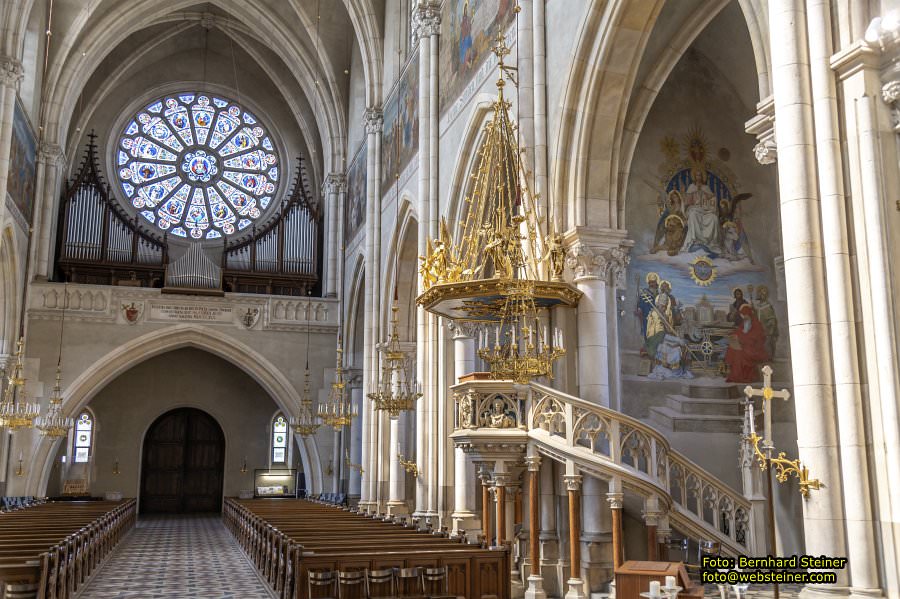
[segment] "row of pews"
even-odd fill
[[[0,581],[3,599],[66,599],[74,596],[76,592],[136,521],[136,503],[134,499],[119,501],[84,501],[48,502],[0,514]]]
[[[372,518],[337,507],[303,500],[258,499],[239,500],[228,498],[223,513],[225,522],[249,557],[279,596],[285,599],[310,599],[308,579],[310,573],[329,573],[384,570],[393,568],[446,567],[449,595],[471,599],[510,599],[510,573],[509,552],[505,547],[488,549],[450,539],[440,533],[430,533],[396,523]],[[341,598],[366,597],[364,590],[341,589]]]

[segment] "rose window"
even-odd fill
[[[279,157],[266,128],[255,117],[233,101],[211,94],[182,93],[165,97],[146,106],[129,121],[118,141],[116,156],[119,185],[133,207],[148,221],[166,233],[196,239],[214,239],[244,230],[260,217],[273,202],[279,181]]]

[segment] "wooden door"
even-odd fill
[[[168,412],[157,419],[147,432],[144,443],[140,506],[143,513],[220,512],[221,508],[224,470],[224,435],[217,422],[205,412],[191,408],[182,408]]]

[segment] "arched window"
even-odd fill
[[[85,411],[79,415],[74,427],[74,438],[73,443],[74,463],[85,463],[89,462],[92,451],[92,447],[94,431],[94,419],[92,413]]]
[[[279,414],[272,420],[271,435],[271,460],[272,464],[287,464],[289,459],[289,445],[288,424],[283,414]]]
[[[128,120],[118,140],[115,161],[119,183],[132,208],[161,230],[177,236],[198,239],[216,239],[244,230],[279,202],[274,201],[280,179],[280,159],[267,130],[257,118],[235,102],[217,95],[188,92],[163,97],[149,104]]]

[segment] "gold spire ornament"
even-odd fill
[[[40,404],[28,401],[25,385],[26,381],[23,375],[24,338],[20,338],[17,343],[14,368],[8,378],[8,384],[4,393],[3,400],[0,404],[0,429],[7,429],[13,431],[20,429],[33,427],[36,419],[40,413]]]
[[[498,35],[494,51],[499,63],[498,98],[493,104],[492,118],[484,130],[484,142],[476,156],[476,167],[471,177],[471,191],[464,199],[462,219],[454,236],[445,220],[441,220],[437,238],[426,242],[426,255],[420,258],[423,293],[416,300],[427,311],[454,320],[483,322],[478,355],[489,364],[493,378],[525,383],[534,378],[552,377],[552,364],[565,353],[560,335],[550,336],[546,326],[542,325],[539,311],[560,304],[575,306],[583,294],[562,279],[565,252],[559,232],[553,231],[537,197],[528,189],[528,175],[523,168],[517,128],[509,117],[510,103],[504,98],[505,77],[515,84],[515,67],[505,65],[505,58],[510,52],[502,35]]]
[[[345,426],[349,425],[357,415],[346,395],[346,382],[344,381],[342,340],[339,335],[336,353],[336,365],[334,378],[327,402],[319,407],[318,415],[323,424],[333,427],[335,431],[339,431]]]
[[[49,405],[46,413],[38,418],[35,426],[41,431],[41,435],[52,438],[62,438],[67,436],[69,431],[74,425],[74,420],[70,417],[66,417],[62,412],[61,406],[62,402],[61,387],[61,368],[57,366],[55,384],[49,398]]]
[[[399,322],[398,316],[399,308],[396,296],[392,305],[391,332],[390,340],[383,351],[383,364],[381,377],[375,391],[367,395],[373,402],[375,410],[386,411],[391,419],[397,419],[402,411],[415,411],[416,402],[422,395],[413,373],[413,364],[411,358],[401,349],[398,332]]]

